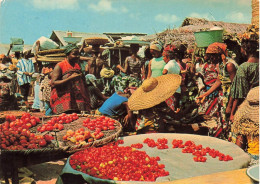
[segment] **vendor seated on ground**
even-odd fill
[[[51,85],[52,87],[50,103],[52,109],[55,114],[59,114],[64,112],[68,113],[71,112],[90,111],[90,101],[88,91],[86,85],[85,76],[82,74],[81,69],[78,63],[79,61],[79,51],[76,45],[67,45],[65,49],[65,53],[67,57],[62,61],[57,64],[54,69],[51,78]]]
[[[130,111],[128,104],[128,99],[130,96],[130,90],[127,89],[123,91],[118,91],[116,92],[103,103],[103,104],[96,112],[97,115],[100,114],[106,115],[111,117],[117,119],[123,124],[124,131],[134,131],[135,122],[134,119],[133,113],[134,112]],[[122,118],[124,120],[120,121]]]
[[[165,101],[169,99],[176,91],[179,87],[181,83],[181,76],[176,74],[166,74],[168,75],[164,75],[157,77],[152,77],[148,79],[144,80],[143,84],[132,94],[128,101],[128,104],[131,111],[137,111],[151,108],[155,108],[156,113],[155,111],[156,118],[158,121],[159,126],[158,129],[159,132],[166,132],[166,124],[163,117],[167,112],[169,108],[168,109],[168,104],[166,105]]]

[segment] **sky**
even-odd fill
[[[0,43],[10,44],[10,37],[24,38],[24,44],[33,44],[40,36],[50,37],[53,30],[66,31],[73,31],[91,33],[144,33],[149,35],[161,32],[169,28],[171,29],[180,27],[183,21],[187,17],[205,18],[212,21],[220,21],[238,23],[250,23],[252,13],[251,4],[251,0],[0,0]]]

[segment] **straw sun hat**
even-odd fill
[[[176,74],[168,74],[166,75],[161,76],[154,78],[146,79],[143,83],[130,97],[128,101],[128,103],[130,110],[137,110],[146,109],[154,106],[164,101],[174,94],[176,90],[177,90],[181,83],[181,76]]]
[[[237,111],[234,116],[233,131],[233,132],[238,133],[240,133],[246,135],[258,135],[259,133],[258,126],[259,128],[259,85],[258,87],[252,88],[249,92],[246,98],[240,106],[239,106]]]

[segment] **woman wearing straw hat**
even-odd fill
[[[78,63],[79,59],[79,53],[78,49],[76,45],[67,45],[65,51],[67,57],[63,61],[56,64],[51,77],[51,83],[52,87],[50,103],[52,109],[55,114],[59,114],[65,112],[71,112],[90,111],[90,102],[86,85],[85,78],[81,71],[81,69]]]
[[[181,83],[181,76],[176,74],[166,74],[168,75],[164,75],[157,77],[152,77],[148,79],[144,80],[144,81],[140,87],[131,95],[128,101],[128,105],[131,111],[147,109],[159,105],[173,95],[179,87]],[[164,132],[166,127],[164,122],[159,122],[159,130],[160,132]]]
[[[220,136],[223,129],[227,129],[227,124],[228,120],[231,110],[231,105],[233,101],[231,97],[230,96],[230,90],[231,84],[235,76],[236,72],[238,66],[234,60],[230,58],[227,58],[227,45],[223,43],[220,43],[216,42],[209,45],[206,51],[206,53],[209,58],[213,63],[217,64],[218,75],[217,79],[212,87],[206,92],[198,97],[199,100],[202,99],[202,101],[221,86],[223,94],[223,96],[221,96],[221,101],[222,99],[221,106],[220,121],[217,130],[214,134],[215,138]],[[226,136],[228,135],[223,135]]]
[[[162,51],[163,47],[161,42],[155,41],[150,44],[150,51],[153,57],[153,59],[151,59],[148,65],[148,73],[147,78],[149,79],[151,77],[156,77],[161,76],[165,65],[166,65],[165,61],[163,60]]]

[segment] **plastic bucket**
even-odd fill
[[[210,31],[206,31],[194,32],[195,40],[198,47],[207,47],[211,44],[215,42],[223,42],[223,30],[208,30]]]

